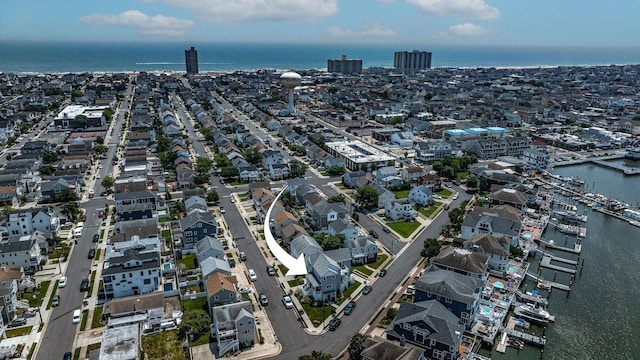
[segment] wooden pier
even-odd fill
[[[541,282],[548,285],[552,288],[555,288],[560,290],[567,291],[567,292],[571,290],[570,286],[567,285],[545,280],[542,279],[537,276],[527,272],[526,275],[530,277],[539,282]]]
[[[524,293],[519,290],[518,289],[515,293],[518,298],[527,302],[533,303],[537,305],[542,305],[540,306],[547,307],[548,305],[548,299],[544,298],[539,295],[531,295]]]
[[[551,264],[551,261],[556,261],[573,265],[577,267],[577,261],[574,261],[562,258],[550,256],[543,256],[539,266],[546,268],[557,271],[559,271],[571,274],[576,274],[577,270]]]
[[[581,252],[581,244],[576,242],[572,248],[561,246],[556,245],[554,241],[554,243],[540,239],[541,244],[542,243],[546,245],[544,246],[549,249],[553,249],[570,253],[576,254],[580,254]]]
[[[501,327],[501,330],[509,336],[512,336],[520,339],[526,342],[540,347],[544,347],[546,343],[546,338],[529,334],[513,329],[506,327]]]

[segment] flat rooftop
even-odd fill
[[[384,161],[396,160],[396,158],[385,153],[369,145],[358,140],[353,140],[351,141],[339,141],[326,143],[326,146],[343,156],[357,163],[379,162]]]

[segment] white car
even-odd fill
[[[286,309],[290,309],[293,308],[293,304],[292,300],[290,296],[285,295],[282,300],[284,305]]]
[[[59,281],[58,287],[61,288],[65,287],[67,283],[67,277],[65,276],[63,276]]]
[[[257,276],[254,270],[253,269],[249,269],[248,271],[250,280],[255,282],[256,280],[257,282]]]

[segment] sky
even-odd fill
[[[106,1],[74,0],[57,1],[47,0],[32,0],[14,1],[4,0],[0,5],[0,41],[14,40],[21,41],[167,42],[180,41],[252,43],[369,44],[417,44],[519,46],[593,46],[640,47],[640,0],[579,1],[563,0],[110,0]]]

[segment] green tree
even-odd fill
[[[157,144],[156,148],[158,152],[163,152],[168,151],[171,145],[171,139],[168,137],[162,135],[160,136],[159,136],[157,140]]]
[[[336,203],[338,202],[345,203],[345,198],[343,194],[337,194],[330,196],[327,200],[327,202],[332,203]]]
[[[213,163],[212,159],[202,157],[198,157],[195,162],[194,169],[198,174],[207,174],[210,170]]]
[[[320,351],[313,350],[311,354],[309,354],[303,355],[298,358],[298,360],[329,360],[333,359],[331,354],[327,354]]]
[[[290,170],[289,174],[291,178],[302,177],[304,177],[305,174],[308,166],[298,160],[293,160],[289,163],[290,169]]]
[[[216,190],[210,190],[206,195],[206,199],[207,203],[209,203],[214,204],[218,202],[220,197]]]
[[[287,191],[287,192],[280,197],[280,200],[285,207],[290,209],[297,205],[297,201],[296,196]]]
[[[214,140],[214,135],[212,130],[211,129],[203,128],[199,130],[202,134],[206,142],[213,142]]]
[[[95,142],[97,143],[95,144],[103,145],[104,143],[104,138],[101,136],[97,136]]]
[[[101,155],[106,153],[108,151],[108,147],[104,145],[99,144],[94,146],[94,153],[98,154],[96,155]]]
[[[230,163],[226,155],[222,153],[217,153],[219,154],[214,155],[214,160],[216,164],[217,167],[221,168],[226,167],[230,165]]]
[[[223,168],[220,170],[220,176],[224,178],[238,177],[239,176],[239,172],[237,168],[232,166],[228,166]]]
[[[108,176],[106,176],[102,179],[101,184],[102,186],[107,189],[111,188],[115,183],[115,181],[112,177]]]
[[[182,318],[182,321],[179,326],[180,331],[183,336],[188,333],[194,335],[200,335],[205,333],[209,331],[211,322],[211,319],[208,313],[200,309],[196,309],[185,313]]]
[[[71,127],[77,129],[82,129],[86,128],[88,124],[88,120],[87,116],[83,115],[77,115],[70,124]]]
[[[346,173],[346,169],[342,166],[332,166],[327,169],[328,174],[333,176],[342,175],[345,173]]]
[[[253,165],[257,165],[261,163],[262,161],[262,153],[261,153],[255,148],[247,148],[242,154],[245,160],[249,163]]]
[[[103,113],[102,113],[105,118],[105,120],[107,124],[111,123],[113,119],[113,114],[114,116],[115,112],[114,110],[110,108],[107,108],[103,110]]]
[[[368,208],[378,204],[378,192],[375,188],[368,186],[363,186],[358,188],[355,194],[355,199],[358,204],[363,207]]]
[[[288,148],[298,156],[305,156],[306,154],[306,150],[303,146],[296,144],[290,144]]]
[[[468,178],[466,183],[467,187],[472,188],[477,188],[479,183],[478,179],[476,176],[476,175],[471,174]]]
[[[455,179],[456,175],[455,169],[451,166],[444,166],[442,170],[442,176],[452,179]]]
[[[437,240],[439,239],[432,238],[428,238],[424,240],[424,256],[428,257],[432,257],[437,255],[440,251],[441,246],[442,244]]]
[[[75,192],[67,188],[66,188],[61,190],[61,191],[51,198],[51,202],[74,202],[78,200],[78,198]]]
[[[322,248],[325,251],[341,248],[346,238],[344,234],[333,235],[329,235],[324,233],[319,232],[313,235],[314,238]]]
[[[42,165],[44,166],[40,166],[38,170],[39,171],[41,175],[52,175],[55,173],[55,169],[53,166],[49,165]]]
[[[207,183],[209,180],[209,175],[207,174],[196,174],[193,180],[195,185],[201,185]]]
[[[77,219],[81,212],[78,205],[76,201],[71,201],[66,203],[61,206],[61,212],[67,216],[71,221],[75,221]]]
[[[58,159],[58,152],[49,150],[44,150],[41,156],[43,164],[50,164],[56,162]]]
[[[360,333],[355,333],[350,342],[348,349],[349,355],[351,360],[362,360],[362,356],[361,354],[365,347],[364,344],[367,337]]]

